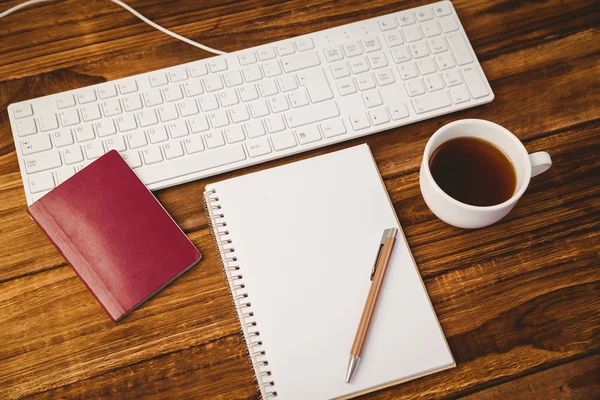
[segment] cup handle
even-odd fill
[[[531,166],[531,176],[534,177],[544,172],[549,169],[552,164],[551,157],[547,152],[542,151],[530,154],[529,155]]]

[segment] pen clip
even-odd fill
[[[388,238],[395,238],[397,233],[397,228],[391,228],[389,229],[385,229],[382,236],[377,253],[373,267],[371,272],[370,279],[372,281],[377,268],[377,266],[381,253],[383,246]]]

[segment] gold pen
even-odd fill
[[[384,231],[379,247],[379,250],[371,274],[370,278],[372,282],[370,288],[362,315],[350,353],[350,358],[347,371],[346,383],[349,383],[353,376],[359,363],[363,348],[383,281],[392,253],[393,248],[396,241],[396,237],[398,230],[397,228],[389,228]]]

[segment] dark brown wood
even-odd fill
[[[117,325],[112,323],[36,225],[29,219],[6,109],[10,103],[208,57],[207,53],[157,32],[107,0],[67,1],[42,3],[1,20],[0,25],[0,335],[0,398],[175,398],[254,399],[258,397],[237,322],[206,223],[200,196],[206,183],[275,166],[365,142],[370,145],[454,355],[457,368],[364,396],[368,399],[431,398],[591,399],[598,396],[600,337],[600,57],[599,9],[596,0],[501,1],[455,0],[455,6],[497,97],[491,104],[322,149],[156,192],[159,199],[205,256],[203,261]],[[459,118],[484,118],[502,124],[520,137],[529,151],[547,150],[553,157],[554,167],[534,180],[522,200],[506,219],[491,227],[473,231],[452,228],[434,217],[423,202],[418,185],[418,170],[426,140],[439,126]],[[218,49],[232,51],[427,3],[419,0],[397,1],[271,0],[236,1],[130,0],[132,6],[162,25]],[[1,1],[1,11],[22,0]]]

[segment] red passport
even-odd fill
[[[117,152],[113,150],[98,159],[31,205],[28,210],[29,214],[44,231],[103,307],[114,322],[118,321],[200,260],[201,254]]]

